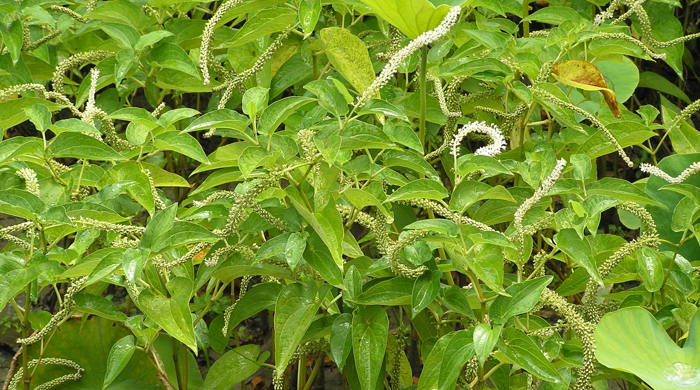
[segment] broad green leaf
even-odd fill
[[[435,271],[431,271],[425,273],[415,280],[412,291],[411,305],[412,315],[414,316],[433,302],[439,293],[440,287],[440,281],[442,273]]]
[[[466,363],[474,354],[473,341],[470,332],[466,330],[458,330],[447,334],[441,337],[435,344],[425,360],[424,367],[419,380],[417,390],[452,390],[456,388],[456,383],[462,369]]]
[[[294,283],[284,287],[277,300],[274,317],[275,365],[280,372],[284,371],[291,360],[293,355],[313,320],[320,305],[319,289],[313,284],[306,284]]]
[[[331,80],[315,80],[303,86],[304,88],[317,96],[319,105],[337,117],[341,117],[349,112],[347,100],[336,86]]]
[[[29,220],[37,221],[39,219],[39,215],[46,209],[46,206],[42,200],[35,195],[27,191],[18,189],[9,189],[0,191],[0,205],[2,208],[2,213]]]
[[[552,69],[552,74],[560,83],[588,91],[600,91],[603,95],[608,106],[615,117],[619,118],[621,117],[614,90],[609,89],[606,81],[599,69],[593,64],[589,62],[581,60],[569,60],[555,64]]]
[[[255,285],[242,296],[231,311],[229,319],[229,333],[239,325],[243,321],[264,310],[269,310],[274,308],[283,286],[276,283],[260,283]]]
[[[316,100],[310,97],[296,96],[291,96],[276,101],[268,106],[262,114],[258,126],[258,132],[264,135],[268,135],[276,131],[279,126],[291,115],[307,104]]]
[[[492,321],[501,324],[505,324],[508,319],[517,315],[527,313],[533,309],[539,301],[541,293],[546,286],[552,281],[553,276],[545,276],[521,283],[514,284],[505,289],[510,296],[498,296],[491,305],[489,312],[489,316]]]
[[[108,172],[112,180],[110,184],[122,182],[128,182],[127,192],[130,196],[152,215],[155,211],[155,202],[148,178],[142,171],[141,167],[134,161],[129,161],[117,165],[111,168]]]
[[[154,145],[161,150],[172,150],[189,157],[201,163],[209,163],[209,161],[199,142],[189,134],[176,131],[170,131],[158,135],[155,139]]]
[[[339,368],[343,368],[352,348],[352,315],[349,313],[343,313],[336,317],[331,328],[330,341],[330,352],[331,356]]]
[[[302,0],[299,5],[299,20],[304,34],[309,35],[313,32],[319,19],[321,11],[321,0]]]
[[[13,64],[17,63],[20,57],[23,44],[23,37],[22,24],[19,20],[15,20],[10,23],[9,28],[2,24],[0,31],[2,34],[3,43],[8,49]]]
[[[230,350],[225,353],[214,362],[209,369],[203,386],[204,390],[228,390],[238,383],[243,381],[256,372],[261,367],[261,362],[258,361],[260,353],[260,346],[253,344],[248,344]]]
[[[253,17],[248,19],[245,25],[233,36],[231,40],[225,43],[224,46],[229,48],[238,47],[254,41],[261,37],[267,36],[276,32],[284,30],[295,22],[297,16],[295,12],[288,8],[273,7],[268,9],[262,10]]]
[[[328,248],[319,235],[314,232],[310,233],[306,241],[306,246],[304,254],[304,260],[315,270],[316,270],[323,279],[330,284],[337,287],[342,286],[342,272],[335,261],[333,256]]]
[[[293,232],[289,237],[286,243],[285,252],[285,258],[291,269],[294,270],[301,259],[306,248],[306,241],[304,237],[301,233],[297,232]]]
[[[641,247],[635,254],[637,261],[637,271],[646,290],[650,292],[655,292],[660,290],[663,285],[665,277],[665,271],[662,259],[662,254],[658,252],[658,251],[648,247]]]
[[[153,45],[166,38],[174,35],[172,32],[163,30],[156,30],[140,36],[134,46],[134,49],[138,51],[143,49],[149,46]]]
[[[139,35],[137,31],[129,25],[117,23],[100,23],[99,28],[101,29],[108,35],[113,39],[123,48],[131,48],[135,45],[139,38]]]
[[[90,136],[79,133],[68,132],[62,133],[55,137],[50,143],[47,149],[48,155],[55,158],[73,158],[108,161],[121,160],[125,160],[125,157],[106,144]]]
[[[102,389],[105,389],[115,380],[128,364],[136,348],[134,335],[128,335],[115,342],[109,352],[107,359],[107,367],[102,387]]]
[[[559,248],[575,263],[583,267],[598,284],[603,285],[603,281],[593,257],[592,249],[588,241],[581,238],[575,230],[570,228],[568,229],[563,229],[555,235],[555,240]]]
[[[375,75],[372,63],[366,46],[364,42],[346,29],[338,27],[331,27],[321,30],[320,35],[321,40],[325,47],[328,58],[333,66],[355,89],[358,93],[362,93],[375,79]]]
[[[604,195],[616,200],[623,202],[635,202],[643,205],[646,204],[659,205],[657,202],[650,198],[641,190],[636,186],[625,180],[611,177],[606,177],[592,183],[587,188],[588,195]]]
[[[465,258],[462,254],[455,256],[455,262],[461,266],[470,269],[475,273],[479,280],[483,281],[489,288],[501,294],[506,293],[503,288],[504,268],[502,247],[487,243],[480,243],[474,245],[468,258]]]
[[[221,239],[219,236],[213,233],[202,226],[191,222],[181,221],[176,221],[166,233],[164,233],[161,240],[156,242],[152,248],[154,251],[159,252],[166,248],[203,242],[215,242]]]
[[[447,191],[442,184],[433,180],[425,179],[417,179],[401,187],[388,196],[385,202],[393,202],[401,200],[422,199],[430,199],[441,200],[449,196]]]
[[[374,390],[380,375],[386,349],[389,326],[388,316],[383,308],[375,306],[365,307],[361,306],[356,309],[353,315],[352,324],[352,346],[355,365],[362,390]]]
[[[595,352],[597,360],[602,364],[610,368],[632,373],[636,375],[656,390],[676,390],[681,389],[696,390],[700,389],[700,317],[700,311],[693,317],[687,339],[683,348],[679,347],[668,335],[664,328],[652,314],[640,307],[629,307],[604,315],[594,333],[596,347]]]
[[[230,129],[244,133],[248,127],[249,119],[235,111],[228,109],[220,109],[208,112],[191,122],[183,131],[188,132],[199,131],[213,129]]]
[[[562,382],[561,376],[557,370],[547,359],[534,340],[518,329],[512,328],[506,328],[503,332],[499,345],[499,349],[511,360],[533,375],[547,382],[558,383]]]
[[[680,109],[663,96],[661,96],[661,108],[663,121],[666,126],[673,148],[676,153],[700,153],[700,132],[686,120],[681,121],[676,124],[676,118],[680,114]],[[673,124],[677,125],[672,128],[668,128]]]
[[[244,94],[242,98],[242,106],[243,112],[249,116],[252,120],[256,117],[258,113],[262,111],[267,107],[268,103],[269,95],[269,88],[259,87],[254,87],[247,90]]]
[[[165,209],[159,211],[154,215],[146,226],[146,229],[141,239],[140,246],[143,248],[148,249],[153,248],[158,240],[163,239],[165,235],[173,226],[177,211],[177,204],[173,204]]]
[[[438,26],[450,10],[450,7],[446,5],[435,6],[429,0],[362,0],[360,1],[370,7],[374,13],[394,26],[411,39],[414,39],[422,33],[433,29]]]
[[[395,277],[390,279],[384,280],[372,285],[355,298],[355,302],[362,305],[383,305],[387,306],[410,305],[412,298],[412,291],[414,283],[411,279],[400,277]]]
[[[52,115],[46,105],[40,104],[35,104],[31,106],[24,109],[29,119],[38,131],[44,132],[50,127],[51,123],[51,119]]]
[[[182,277],[174,277],[168,284],[170,296],[166,297],[151,289],[147,289],[143,290],[136,301],[137,305],[142,312],[171,336],[184,344],[196,354],[197,352],[197,346],[189,303],[192,294],[193,286],[192,281]]]
[[[200,73],[197,67],[183,49],[174,44],[165,42],[167,43],[161,43],[150,52],[150,59],[152,63],[159,67],[176,70],[184,73],[198,79],[200,78]]]
[[[498,341],[502,330],[502,325],[496,324],[492,327],[488,324],[484,323],[479,323],[474,329],[472,336],[474,352],[482,365],[486,360]]]

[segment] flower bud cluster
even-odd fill
[[[36,172],[30,168],[22,168],[18,170],[17,169],[16,174],[25,181],[25,187],[27,191],[34,195],[38,197],[40,196],[40,190],[39,183],[37,177]]]
[[[128,235],[128,234],[141,235],[145,230],[145,228],[140,226],[124,225],[106,222],[93,219],[82,216],[78,218],[70,218],[73,223],[89,228],[92,228],[100,230],[113,232]]]

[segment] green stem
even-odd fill
[[[303,389],[304,385],[306,381],[306,355],[304,354],[300,354],[297,367],[297,389]]]
[[[179,390],[187,390],[188,380],[187,353],[183,345],[179,342],[173,339],[173,357],[175,365],[176,375]]]
[[[421,54],[419,74],[419,87],[420,101],[419,124],[419,139],[427,153],[426,140],[426,136],[427,132],[426,128],[427,106],[427,66],[428,48],[424,46],[421,50]]]
[[[523,27],[523,37],[529,37],[530,32],[530,28],[529,21],[524,20],[529,14],[529,0],[522,0],[522,7],[523,7],[522,11],[523,23],[522,21]]]
[[[31,283],[29,283],[25,290],[25,297],[24,312],[22,320],[22,337],[25,338],[29,337],[30,331],[29,315],[31,310]],[[22,353],[23,383],[23,388],[26,390],[30,390],[31,374],[28,369],[29,355],[29,349],[27,345],[24,344]]]
[[[310,390],[317,375],[318,375],[323,360],[321,357],[317,358],[310,374],[307,381],[303,388],[303,390]]]

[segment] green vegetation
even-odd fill
[[[153,389],[180,390],[275,389],[429,390],[700,389],[700,134],[692,120],[700,109],[698,52],[699,0],[192,0],[0,0],[0,311],[0,350],[9,353],[4,389]]]

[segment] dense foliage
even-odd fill
[[[691,122],[700,104],[692,101],[697,75],[698,0],[659,0],[192,0],[0,0],[0,130],[0,336],[10,363],[3,389],[421,389],[700,389],[700,133]]]

